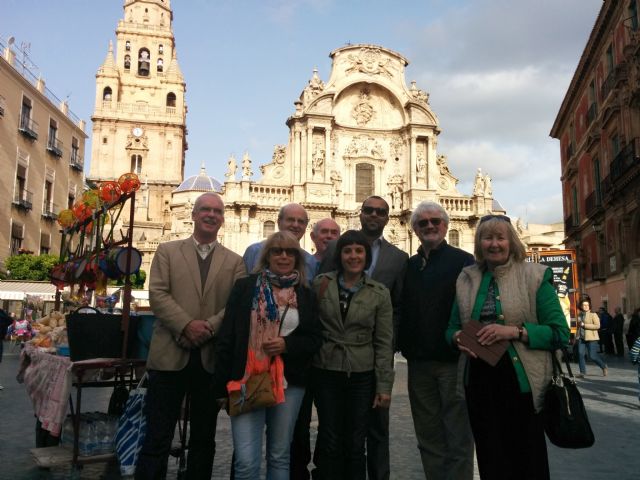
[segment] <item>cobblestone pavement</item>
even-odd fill
[[[638,443],[640,428],[637,369],[624,359],[609,358],[609,375],[603,378],[598,367],[588,363],[588,376],[579,383],[596,437],[596,445],[590,449],[582,450],[560,449],[549,445],[551,479],[618,480],[637,479],[640,466]],[[5,387],[0,393],[0,478],[16,480],[81,478],[85,479],[120,479],[117,467],[101,464],[88,465],[75,477],[69,467],[57,467],[47,471],[37,469],[28,451],[35,446],[34,419],[31,405],[23,387],[14,379],[18,368],[18,352],[6,344],[4,357],[0,367],[0,384]],[[409,480],[424,478],[422,471],[410,414],[406,385],[406,364],[398,360],[391,415],[391,445],[392,479]],[[230,424],[227,415],[223,413],[219,416],[217,436],[217,451],[213,479],[228,479],[231,454],[230,441]],[[84,410],[106,410],[111,389],[87,389],[83,398]],[[170,478],[174,478],[177,467],[174,460],[170,459]],[[312,425],[315,434],[316,422]]]

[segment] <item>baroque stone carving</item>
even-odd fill
[[[365,126],[372,118],[375,112],[374,108],[371,104],[370,93],[368,89],[363,89],[360,93],[359,98],[356,102],[352,110],[352,115],[359,127]]]
[[[418,180],[422,180],[426,179],[427,169],[427,163],[425,157],[425,148],[423,144],[419,143],[416,146],[416,175]]]
[[[402,158],[404,147],[404,143],[402,139],[403,138],[397,137],[391,141],[390,146],[390,150],[392,158],[397,159],[398,159]]]
[[[474,183],[473,196],[492,197],[492,191],[491,178],[488,174],[483,176],[481,168],[478,168],[475,178]]]
[[[286,149],[286,145],[275,145],[274,147],[274,151],[272,157],[272,162],[276,164],[283,164],[285,161]]]
[[[350,65],[344,73],[349,74],[356,72],[363,73],[370,75],[384,75],[391,78],[393,75],[392,71],[389,69],[391,60],[382,54],[382,52],[376,48],[363,47],[358,54],[351,54],[346,58]]]
[[[423,102],[427,104],[429,103],[429,93],[417,88],[416,83],[416,81],[412,81],[410,91],[414,99],[418,101]]]
[[[314,68],[312,77],[309,81],[303,92],[303,97],[306,105],[319,95],[324,89],[325,85],[323,81],[319,77],[317,68]]]
[[[451,173],[448,166],[447,160],[447,156],[442,154],[438,155],[437,156],[436,162],[439,169],[440,174],[443,175],[451,174]]]
[[[369,157],[377,159],[382,159],[382,147],[374,138],[366,135],[359,135],[361,136],[354,137],[345,150],[345,157]]]

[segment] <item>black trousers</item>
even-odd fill
[[[211,480],[215,446],[215,430],[219,409],[215,401],[212,377],[202,366],[199,350],[192,350],[189,362],[185,368],[179,371],[149,371],[149,381],[145,409],[147,417],[147,432],[136,469],[135,478],[141,480],[162,479],[166,477],[169,452],[185,394],[190,392],[190,434],[187,461],[187,479]]]
[[[323,480],[366,480],[365,442],[375,391],[375,376],[373,371],[347,374],[348,373],[318,369],[313,369],[313,379],[319,424],[318,443],[316,450],[318,457],[319,478]]]
[[[470,422],[474,437],[480,478],[487,480],[545,480],[550,478],[545,437],[541,415],[534,412],[531,393],[521,393],[511,360],[507,351],[495,368],[479,359],[470,359],[469,382],[466,391],[466,396]]]

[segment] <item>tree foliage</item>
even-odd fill
[[[46,254],[38,255],[20,254],[11,256],[4,261],[6,270],[10,271],[10,279],[15,280],[26,280],[45,281],[50,279],[50,273],[53,267],[60,261],[58,255]]]
[[[137,273],[130,275],[130,279],[132,288],[137,289],[143,289],[146,279],[146,273],[144,270],[140,269]],[[123,286],[125,282],[125,277],[122,277],[116,280],[110,280],[109,283],[111,285]]]

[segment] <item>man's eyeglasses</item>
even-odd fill
[[[378,216],[387,216],[388,214],[388,210],[384,208],[373,207],[369,206],[364,206],[361,208],[361,212],[367,215],[370,215],[375,212]]]
[[[495,219],[507,222],[507,223],[511,223],[511,221],[509,217],[505,215],[500,215],[490,214],[484,216],[480,218],[479,224],[481,224],[486,221],[493,219]]]
[[[436,227],[438,226],[442,223],[442,219],[437,217],[433,217],[435,218],[428,218],[422,219],[417,222],[418,227],[422,228],[426,227],[430,224]]]
[[[272,247],[269,251],[270,255],[279,256],[283,254],[283,252],[286,256],[290,257],[296,257],[298,253],[298,249],[294,248]]]

